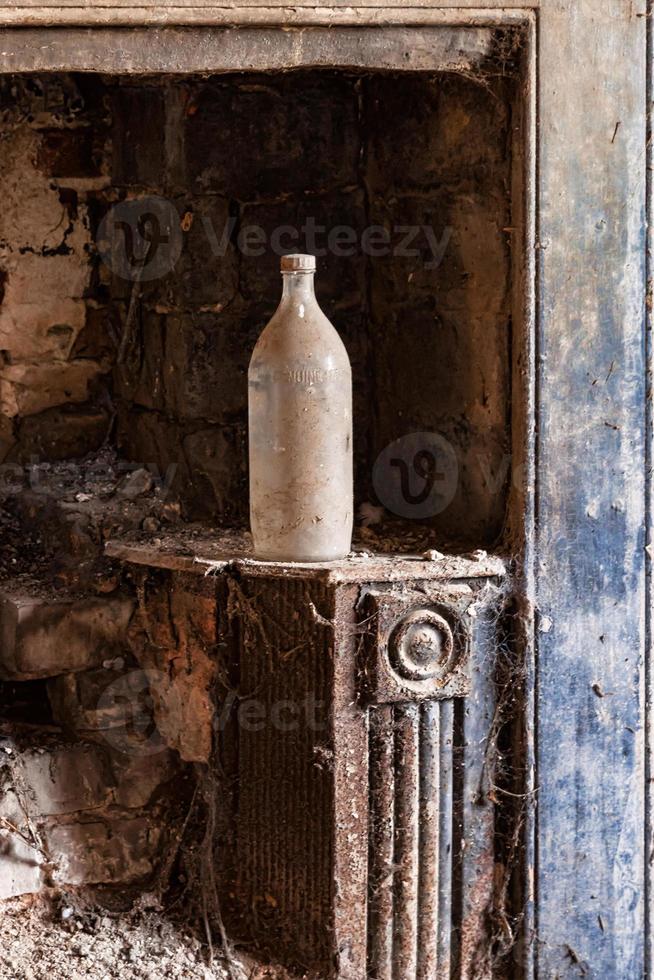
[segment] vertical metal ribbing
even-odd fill
[[[418,954],[416,980],[434,980],[438,975],[438,955],[437,942],[439,919],[439,887],[440,883],[439,866],[440,836],[440,772],[441,710],[438,701],[428,701],[421,707],[420,722],[420,833],[418,895]]]
[[[420,760],[419,756],[420,708],[418,704],[402,704],[395,707],[395,847],[394,864],[395,868],[394,899],[395,905],[393,947],[393,975],[396,980],[407,980],[416,977],[418,941],[417,929],[418,907],[420,785]]]
[[[451,961],[451,939],[453,840],[453,738],[454,704],[452,700],[439,701],[440,717],[440,737],[439,754],[440,758],[439,825],[439,902],[437,940],[438,969],[437,973],[438,979],[450,977]]]
[[[383,705],[373,711],[370,729],[370,844],[368,980],[448,980],[451,970],[451,949],[453,813],[453,701],[445,700],[413,704]]]
[[[394,741],[394,719],[392,706],[384,705],[370,713],[370,827],[368,953],[368,977],[372,980],[393,980],[393,913],[394,809],[395,780]]]
[[[398,594],[387,588],[366,595],[366,610],[379,618],[368,639],[367,658],[359,663],[359,675],[368,706],[369,770],[369,797],[368,926],[366,980],[449,980],[482,972],[488,956],[488,912],[493,900],[494,811],[491,801],[480,801],[478,790],[485,769],[487,735],[495,715],[494,656],[499,591],[488,589],[487,615],[473,615],[458,585],[453,591],[457,603],[443,617],[460,625],[453,633],[457,667],[442,683],[418,683],[411,656],[423,665],[428,631],[411,633],[417,621],[431,623],[423,589]],[[440,584],[434,587],[434,608],[441,608]]]

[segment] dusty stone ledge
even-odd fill
[[[130,564],[174,571],[183,571],[201,575],[216,574],[230,567],[236,570],[246,567],[249,575],[320,578],[331,583],[363,581],[400,581],[408,579],[443,580],[505,576],[509,566],[505,559],[480,551],[464,555],[444,554],[430,548],[417,554],[389,553],[363,550],[355,551],[342,561],[318,563],[287,563],[258,561],[253,558],[249,535],[231,530],[203,535],[197,526],[189,525],[160,538],[150,539],[139,537],[113,538],[105,544],[105,553],[108,557]]]

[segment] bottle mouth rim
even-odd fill
[[[302,274],[315,272],[316,266],[316,259],[314,255],[303,253],[291,253],[281,256],[280,267],[282,274]]]

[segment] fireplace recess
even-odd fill
[[[4,500],[17,519],[48,525],[56,542],[78,540],[60,532],[83,514],[91,543],[57,568],[57,588],[81,591],[109,578],[131,612],[123,637],[129,659],[148,679],[158,734],[182,766],[208,766],[219,789],[221,812],[213,852],[220,908],[231,940],[310,975],[395,980],[493,970],[490,922],[497,911],[497,825],[510,825],[497,796],[498,648],[509,649],[504,611],[511,595],[510,556],[521,548],[522,380],[524,283],[524,44],[522,27],[441,27],[392,28],[104,31],[51,30],[49,44],[36,53],[34,32],[8,32],[2,89],[3,167],[15,195],[4,221],[0,436],[6,465],[62,462],[112,447],[134,472],[120,491],[130,504],[121,517],[85,490],[59,501],[52,490],[11,486]],[[317,297],[349,349],[354,381],[356,503],[361,516],[353,558],[327,566],[282,566],[252,561],[247,538],[246,369],[254,341],[277,303],[279,250],[318,254]],[[441,505],[424,514],[414,508],[424,474],[410,474],[408,503],[397,510],[388,472],[375,476],[388,448],[436,431],[446,448]],[[56,702],[63,713],[97,663],[71,664],[74,680]],[[148,274],[153,226],[167,264]],[[20,669],[3,667],[5,677],[20,681]]]

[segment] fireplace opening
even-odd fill
[[[497,542],[505,522],[510,451],[511,260],[512,84],[504,77],[483,84],[461,75],[297,71],[194,78],[69,75],[4,77],[3,170],[9,192],[3,221],[4,295],[0,319],[3,446],[6,463],[78,456],[109,441],[127,458],[157,468],[185,517],[245,527],[248,513],[246,457],[247,366],[254,342],[279,301],[279,255],[292,250],[318,253],[317,297],[346,344],[353,368],[357,505],[385,506],[389,517],[432,523],[444,542],[482,548]],[[430,472],[408,474],[406,506],[397,506],[393,468],[379,456],[398,439],[436,431],[443,456],[434,469],[444,491],[427,510],[412,506]],[[136,280],[153,202],[158,239],[146,268]],[[123,202],[134,205],[117,216],[107,243],[107,216]]]
[[[216,752],[229,789],[221,788],[227,809],[246,749],[237,739],[240,669],[224,652],[235,642],[230,623],[255,601],[238,580],[215,584],[231,553],[248,553],[247,368],[254,343],[280,300],[279,256],[298,251],[317,255],[317,299],[345,342],[353,370],[356,550],[364,562],[383,553],[467,555],[446,566],[453,580],[501,580],[503,564],[485,553],[511,547],[517,362],[518,274],[523,237],[520,83],[515,50],[499,59],[492,31],[463,71],[305,69],[174,75],[84,72],[3,75],[0,81],[0,162],[5,200],[0,219],[0,529],[5,543],[0,559],[0,707],[7,764],[1,769],[11,806],[0,818],[12,869],[0,882],[0,898],[91,887],[95,895],[151,893],[164,876],[179,900],[207,875],[206,855],[229,871],[235,824],[207,803],[218,784]],[[252,939],[237,910],[209,908],[201,888],[189,901],[200,922],[209,915]],[[307,601],[319,626],[332,616],[307,586],[306,595],[289,582],[285,605]],[[329,773],[331,748],[312,746],[311,766]],[[254,918],[275,919],[277,897],[264,894]],[[373,574],[398,578],[390,559]],[[275,639],[284,659],[286,639]]]

